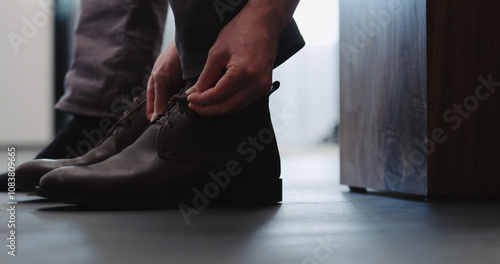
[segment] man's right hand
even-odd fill
[[[159,114],[166,109],[170,97],[179,91],[182,87],[182,71],[179,53],[175,45],[175,41],[172,41],[167,48],[163,51],[154,64],[151,75],[148,81],[147,92],[147,108],[146,113],[148,120],[152,121]]]

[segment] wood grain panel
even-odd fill
[[[427,0],[402,1],[394,0],[340,0],[341,75],[341,118],[340,133],[341,155],[341,183],[352,186],[434,196],[445,195],[479,195],[500,194],[500,79],[500,1],[492,0]]]
[[[435,129],[443,129],[447,137],[445,142],[436,146],[436,150],[429,158],[429,194],[436,195],[500,194],[500,93],[498,89],[500,82],[500,1],[494,0],[441,0],[428,2],[427,8],[428,34],[428,88],[429,106],[428,110],[429,138]],[[481,78],[488,80],[488,75],[498,85],[489,92]],[[479,95],[475,95],[478,88]]]
[[[419,159],[411,165],[410,160],[416,160],[414,139],[424,140],[427,134],[426,91],[427,84],[426,53],[426,38],[425,1],[416,0],[400,1],[374,0],[340,0],[340,39],[341,43],[340,76],[341,119],[339,131],[341,154],[341,182],[350,186],[365,187],[425,195],[427,191],[427,160],[424,154]]]

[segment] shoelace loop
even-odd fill
[[[173,123],[170,116],[170,111],[176,106],[177,106],[179,113],[183,115],[184,113],[181,106],[180,107],[180,102],[187,102],[187,96],[184,94],[174,94],[170,99],[165,110],[157,116],[153,122],[153,123],[158,122],[159,122],[162,117],[165,117],[168,124],[170,128],[174,128]]]

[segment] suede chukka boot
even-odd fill
[[[67,203],[91,207],[133,209],[166,208],[170,207],[192,205],[196,207],[204,207],[211,203],[248,204],[277,203],[282,200],[282,183],[280,178],[280,159],[268,106],[269,95],[265,95],[248,107],[235,115],[206,118],[189,109],[185,93],[173,96],[167,109],[152,122],[141,136],[131,145],[119,153],[101,162],[86,166],[58,168],[47,173],[41,180],[35,192],[40,196]]]
[[[146,94],[145,92],[134,99],[134,104],[124,114],[111,128],[106,136],[92,149],[84,155],[73,159],[38,159],[26,162],[18,167],[16,171],[16,187],[29,191],[34,191],[35,187],[39,185],[39,181],[43,175],[50,171],[61,167],[70,166],[81,166],[93,164],[104,160],[118,153],[134,142],[142,133],[149,123],[146,117]]]

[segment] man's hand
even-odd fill
[[[182,88],[182,72],[179,54],[175,45],[174,40],[162,53],[155,62],[151,75],[148,82],[147,91],[147,107],[146,114],[148,119],[152,121],[160,113],[166,108],[170,97]]]
[[[260,97],[269,91],[271,87],[273,66],[277,51],[278,40],[282,30],[290,22],[298,0],[250,0],[237,16],[230,21],[220,32],[216,41],[209,52],[206,64],[196,84],[186,92],[188,95],[189,107],[203,116],[212,116],[233,114],[248,106]]]

